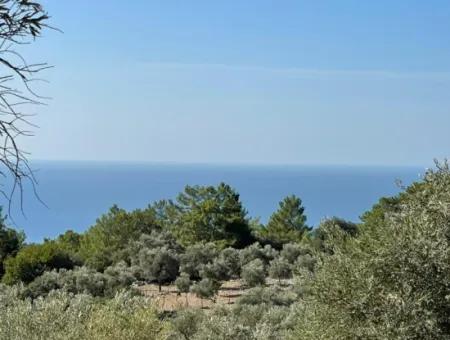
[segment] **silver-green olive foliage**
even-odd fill
[[[311,283],[311,294],[301,305],[294,338],[315,339],[450,339],[450,173],[448,165],[438,165],[437,171],[428,171],[422,182],[414,184],[394,200],[384,211],[377,204],[373,213],[365,214],[368,222],[359,227],[358,237],[346,237],[340,227],[328,235],[327,245],[332,251],[332,255],[324,255],[318,263],[315,275]]]
[[[188,293],[192,284],[189,274],[182,272],[177,278],[174,283],[179,291],[179,292]]]
[[[264,264],[260,259],[256,259],[246,264],[242,269],[241,277],[245,284],[250,287],[254,287],[259,285],[263,285],[265,282],[266,274]]]

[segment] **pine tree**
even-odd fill
[[[306,225],[306,217],[304,214],[304,208],[301,199],[293,195],[287,197],[279,203],[279,209],[271,216],[266,228],[264,228],[261,234],[267,240],[278,246],[291,242],[296,242],[300,241],[305,233],[312,229]]]
[[[222,183],[217,186],[186,186],[184,192],[180,193],[177,198],[176,203],[170,203],[173,216],[172,230],[181,244],[185,246],[191,245],[200,242],[214,242],[222,247],[229,246],[240,248],[248,245],[253,242],[253,238],[249,225],[247,214],[240,201],[239,194],[228,185]]]

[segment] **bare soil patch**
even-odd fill
[[[249,289],[239,280],[230,280],[223,283],[214,299],[202,299],[198,297],[193,293],[180,293],[175,285],[168,285],[162,286],[160,292],[157,284],[146,284],[138,287],[138,290],[146,296],[151,297],[157,307],[162,311],[170,312],[189,307],[190,308],[210,308],[216,304],[231,305]],[[278,283],[278,281],[267,279],[267,286],[273,285]],[[283,280],[284,286],[289,286],[293,283],[288,280]]]

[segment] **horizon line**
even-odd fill
[[[37,158],[35,159],[29,159],[29,163],[36,162],[69,163],[92,163],[97,164],[106,163],[146,165],[163,165],[186,166],[240,166],[259,167],[263,166],[274,167],[325,167],[367,167],[390,168],[421,168],[425,169],[434,167],[434,163],[432,166],[427,166],[423,164],[389,164],[367,163],[352,164],[342,163],[326,163],[276,162],[273,163],[269,162],[249,161],[251,162],[235,161],[173,161],[151,160],[124,160],[110,159],[106,160],[88,159],[47,159]]]

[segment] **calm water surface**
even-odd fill
[[[108,163],[70,162],[35,162],[33,167],[39,169],[37,176],[39,182],[38,191],[47,208],[34,199],[30,191],[26,193],[24,205],[25,218],[20,212],[17,206],[13,207],[13,216],[17,227],[25,231],[29,241],[38,241],[46,237],[54,237],[69,228],[78,231],[86,230],[103,213],[114,204],[127,209],[142,208],[156,200],[175,197],[187,184],[215,185],[223,181],[233,186],[240,194],[243,202],[251,217],[260,217],[264,222],[277,207],[280,200],[287,195],[295,194],[302,198],[310,225],[316,225],[324,217],[337,216],[356,221],[362,212],[370,208],[380,197],[397,193],[399,189],[395,182],[398,178],[406,184],[418,179],[424,169],[411,167],[330,167],[308,166],[240,166]]]

